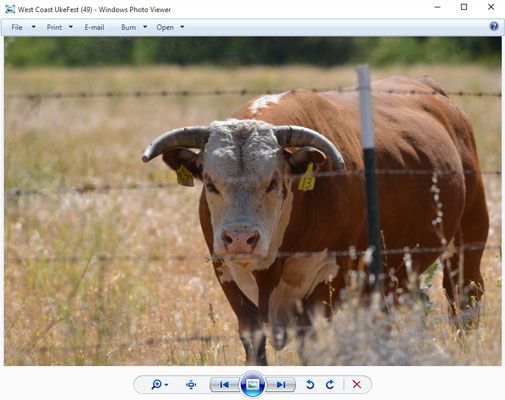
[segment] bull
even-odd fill
[[[217,278],[238,320],[239,332],[248,364],[266,365],[266,336],[271,333],[273,347],[279,351],[288,343],[288,327],[295,327],[303,342],[304,332],[309,331],[316,312],[322,312],[328,319],[341,301],[349,272],[358,269],[360,259],[340,250],[352,248],[365,251],[367,245],[364,176],[350,171],[363,170],[358,95],[356,90],[317,93],[303,90],[292,90],[287,92],[253,98],[234,112],[229,120],[212,122],[209,126],[186,127],[167,132],[151,143],[144,152],[143,161],[147,162],[160,155],[168,166],[177,171],[184,169],[203,182],[199,205],[199,218]],[[395,77],[375,82],[371,86],[378,169],[405,173],[380,174],[378,178],[382,239],[384,249],[411,248],[427,248],[433,250],[413,252],[410,267],[417,276],[429,267],[452,242],[458,250],[450,255],[444,268],[443,285],[452,308],[466,309],[481,298],[483,287],[480,265],[483,246],[487,239],[489,222],[484,189],[471,122],[436,83],[427,78],[417,79]],[[408,292],[409,273],[403,254],[393,253],[381,256],[385,274],[385,292],[394,296]],[[305,173],[305,178],[317,179],[312,190],[300,190],[299,177]],[[441,171],[436,176],[420,171]]]

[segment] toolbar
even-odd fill
[[[241,376],[158,376],[146,375],[138,376],[134,382],[134,387],[137,392],[143,394],[198,394],[241,393],[248,397],[257,397],[265,392],[293,394],[307,394],[311,393],[318,394],[364,394],[369,392],[373,386],[369,377],[361,375],[327,376],[308,375],[304,376],[265,376],[255,371],[249,371]]]
[[[107,19],[2,19],[2,35],[7,36],[364,36],[502,36],[504,32],[504,19],[379,19],[375,20],[365,19],[361,20],[339,19],[288,19],[284,20],[274,19],[125,19],[121,20]]]

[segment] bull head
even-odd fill
[[[172,130],[160,136],[145,149],[142,159],[147,162],[162,154],[164,162],[176,171],[182,164],[195,176],[203,181],[213,229],[214,245],[214,254],[224,258],[229,266],[249,267],[253,270],[267,268],[275,259],[288,223],[292,206],[291,177],[305,170],[310,162],[317,166],[328,160],[335,169],[344,169],[344,162],[340,153],[326,137],[308,128],[297,126],[275,126],[259,120],[232,120],[217,121],[208,126],[189,127]],[[190,148],[201,149],[199,153],[193,152]]]

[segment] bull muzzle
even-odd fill
[[[258,243],[260,238],[260,234],[258,230],[247,230],[243,231],[233,230],[225,230],[222,234],[221,239],[222,239],[224,248],[227,254],[234,255],[248,255],[253,253]]]

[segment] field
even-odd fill
[[[146,144],[160,133],[179,126],[204,124],[228,117],[248,96],[220,96],[19,100],[5,99],[5,189],[60,189],[64,192],[5,198],[5,364],[12,365],[242,365],[245,357],[237,333],[237,322],[214,276],[197,219],[197,202],[200,189],[172,186],[161,189],[133,190],[135,184],[174,182],[174,175],[158,160],[144,165],[139,158]],[[441,272],[437,269],[427,291],[432,301],[430,311],[423,310],[420,305],[396,311],[392,330],[370,326],[369,314],[350,305],[339,313],[328,332],[314,345],[311,361],[318,364],[357,365],[496,365],[501,363],[501,254],[493,249],[485,252],[482,266],[487,290],[481,327],[461,339],[447,319],[447,306],[441,290]],[[165,66],[159,67],[126,68],[6,70],[5,87],[6,93],[95,91],[178,90],[320,88],[355,85],[355,73],[352,67],[324,69],[296,66],[279,68],[261,67],[227,69]],[[449,91],[499,91],[501,71],[478,66],[421,66],[373,69],[373,79],[399,74],[414,76],[429,75]],[[473,120],[482,169],[501,169],[500,98],[457,97],[453,98]],[[501,191],[500,176],[485,176],[491,223],[489,244],[501,243]],[[284,365],[300,364],[293,343],[280,353],[268,347],[269,362]],[[132,189],[101,192],[67,193],[63,190],[76,186],[90,189],[102,185],[130,185]]]

